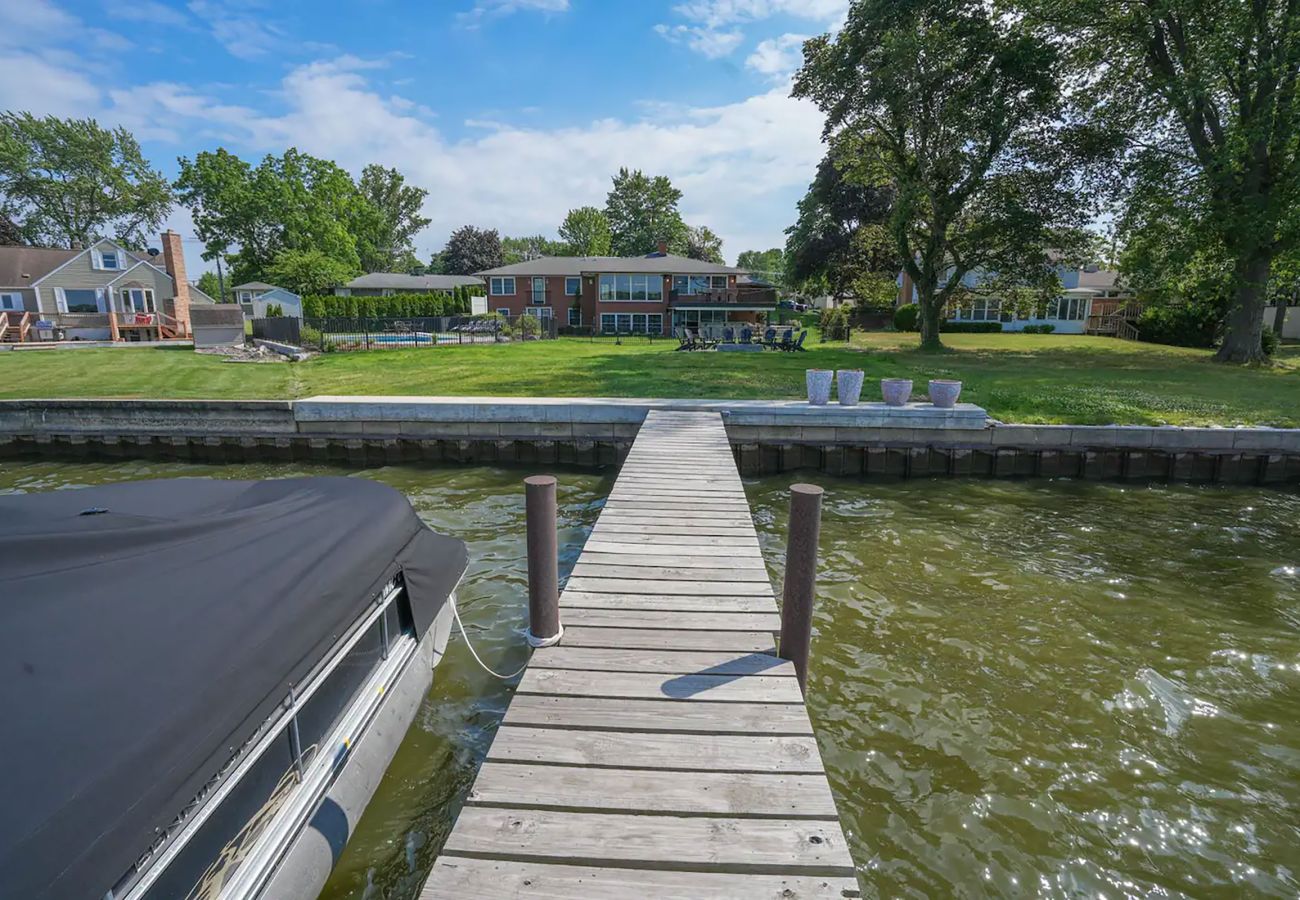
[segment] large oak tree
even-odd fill
[[[1031,4],[1055,30],[1062,44],[1069,49],[1081,81],[1078,96],[1099,121],[1127,138],[1126,202],[1138,201],[1141,213],[1157,212],[1156,220],[1130,217],[1129,228],[1138,230],[1163,220],[1181,220],[1199,234],[1201,256],[1221,255],[1230,274],[1230,299],[1218,359],[1227,362],[1254,362],[1263,359],[1261,337],[1266,290],[1275,260],[1300,248],[1300,121],[1296,79],[1300,76],[1300,4],[1293,0],[1040,0]],[[1163,196],[1164,211],[1150,198]]]
[[[804,45],[805,61],[795,80],[794,96],[812,99],[826,115],[825,136],[842,159],[849,159],[855,179],[892,188],[894,195],[885,228],[917,290],[924,349],[940,349],[939,328],[945,305],[963,296],[965,275],[975,270],[1035,281],[1051,276],[1054,257],[1087,218],[1078,210],[1083,196],[1072,186],[1070,161],[1065,157],[1058,56],[1053,46],[1022,23],[979,0],[857,0],[839,35],[815,37]]]

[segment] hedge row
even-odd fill
[[[459,288],[451,293],[442,292],[423,294],[397,294],[389,296],[352,296],[310,295],[303,297],[303,316],[311,318],[348,318],[408,316],[413,317],[469,315],[471,307],[469,292]]]

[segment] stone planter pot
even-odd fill
[[[812,405],[826,405],[829,401],[834,374],[833,370],[808,369],[806,373],[806,383],[808,402]]]
[[[836,372],[838,401],[841,406],[854,406],[858,405],[865,376],[863,370],[851,370],[841,369]]]
[[[887,378],[881,380],[881,389],[884,402],[890,406],[904,406],[909,400],[914,382],[907,379]]]
[[[929,397],[935,407],[947,409],[954,408],[962,389],[962,381],[934,379],[929,381]]]

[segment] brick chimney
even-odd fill
[[[192,333],[190,323],[190,303],[189,284],[186,276],[181,235],[169,230],[161,234],[162,250],[165,270],[171,275],[174,285],[173,314],[183,335],[188,336]]]
[[[660,240],[657,244],[657,253],[660,255],[667,255],[668,250],[668,246],[665,240]]]

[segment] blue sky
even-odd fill
[[[848,0],[438,0],[422,3],[375,0],[303,3],[262,0],[0,0],[0,108],[89,117],[132,128],[157,168],[174,176],[178,157],[222,146],[252,161],[290,146],[335,160],[356,174],[370,161],[394,166],[431,193],[424,212],[434,221],[417,242],[422,256],[438,248],[451,230],[465,223],[498,228],[505,234],[553,233],[567,208],[603,204],[610,177],[622,164],[669,176],[685,193],[681,206],[689,224],[707,224],[724,237],[724,255],[778,245],[821,155],[819,114],[809,104],[789,98],[789,80],[803,37],[833,29],[842,19]],[[185,236],[194,233],[186,211],[176,210],[170,224]],[[186,253],[197,272],[199,245],[190,240]]]

